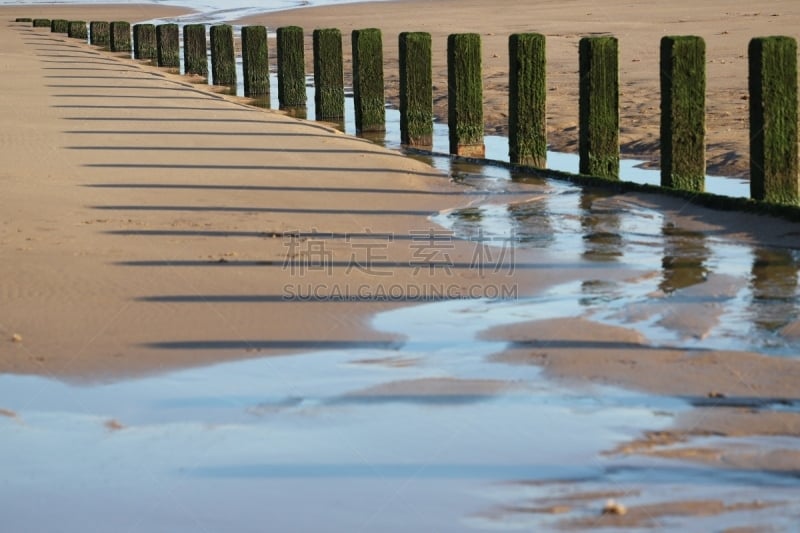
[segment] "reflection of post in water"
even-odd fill
[[[659,287],[663,292],[669,294],[677,290],[701,283],[705,281],[710,270],[706,264],[711,254],[710,250],[706,247],[705,237],[702,233],[684,230],[677,227],[670,223],[663,225],[662,232],[665,241],[664,252],[662,259],[663,277]]]
[[[798,283],[798,275],[797,266],[790,251],[775,249],[757,249],[754,253],[750,288],[752,293],[752,298],[749,308],[754,324],[760,328],[770,331],[774,331],[784,326],[793,320],[796,314],[796,294]]]
[[[512,202],[507,205],[507,210],[511,225],[511,231],[516,241],[527,247],[544,248],[555,242],[555,232],[552,227],[547,201],[547,193],[541,196],[521,202]]]
[[[603,208],[594,205],[595,201],[604,197],[608,193],[583,189],[580,196],[580,208],[581,212],[580,221],[583,232],[584,250],[583,257],[588,260],[595,261],[614,261],[623,256],[623,239],[620,233],[620,227],[621,223],[618,209],[610,208]]]

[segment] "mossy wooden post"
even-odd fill
[[[304,45],[303,29],[295,26],[277,28],[277,61],[278,95],[280,109],[304,108],[306,104]]]
[[[31,23],[36,21],[34,20],[46,20],[44,19],[37,19],[33,20],[29,17],[17,17],[14,22],[21,23]],[[49,20],[47,26],[49,27]]]
[[[201,76],[207,78],[208,74],[208,67],[206,31],[206,26],[203,24],[192,24],[183,26],[184,56],[184,68],[185,74],[192,74]]]
[[[156,28],[154,24],[137,24],[133,26],[133,50],[135,59],[145,60],[149,60],[153,62],[157,62],[157,51]]]
[[[481,43],[479,34],[466,33],[448,35],[447,57],[448,69],[448,119],[450,154],[471,157],[484,157],[485,151],[483,140],[484,129],[481,66]]]
[[[110,23],[110,50],[113,52],[131,52],[131,27],[129,22],[121,21],[114,21]]]
[[[800,198],[798,191],[798,158],[797,45],[794,38],[782,36],[753,38],[749,44],[750,160],[750,185],[752,198],[776,203],[797,204]]]
[[[546,70],[545,35],[528,33],[511,35],[509,39],[509,149],[510,163],[546,168],[547,135],[546,130]]]
[[[661,186],[690,191],[703,192],[706,166],[705,159],[705,41],[699,36],[666,36],[661,39],[660,57],[661,113],[660,133],[661,141]]]
[[[180,69],[180,50],[179,27],[177,24],[169,23],[156,26],[157,56],[157,63],[159,67],[175,68]]]
[[[246,26],[241,28],[242,57],[243,61],[244,93],[246,97],[263,99],[265,103],[269,104],[270,89],[269,74],[269,61],[267,39],[267,29],[263,26]]]
[[[33,19],[32,23],[32,27],[43,27],[50,28],[51,26],[51,20],[49,19],[44,19],[38,18],[40,19]],[[30,18],[28,20],[23,22],[30,22]]]
[[[69,21],[62,19],[53,19],[50,26],[52,33],[68,33],[69,29]]]
[[[356,132],[385,132],[385,107],[383,61],[382,36],[380,29],[370,28],[352,31],[353,80],[355,119]]]
[[[68,28],[68,37],[78,39],[88,40],[88,29],[86,21],[70,21]]]
[[[341,121],[344,117],[344,106],[345,98],[344,91],[342,35],[340,29],[330,28],[328,29],[316,29],[313,33],[313,52],[316,120]]]
[[[108,48],[109,44],[109,23],[104,21],[92,21],[90,24],[90,43],[93,45]]]
[[[579,154],[580,158],[579,169],[581,174],[612,178],[619,178],[619,135],[618,44],[615,36],[583,37],[579,43]]]
[[[430,33],[422,32],[404,32],[399,35],[400,120],[401,140],[403,145],[428,147],[432,146],[433,126],[432,65],[432,42]]]
[[[210,31],[211,57],[212,67],[212,84],[220,86],[235,87],[237,83],[236,72],[234,41],[233,28],[228,24],[211,26]]]

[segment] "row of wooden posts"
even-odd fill
[[[791,205],[799,204],[798,162],[797,42],[790,36],[752,38],[749,47],[749,70],[751,198]],[[671,36],[661,39],[660,62],[661,100],[661,186],[691,191],[703,191],[705,178],[705,42],[696,36]],[[613,36],[583,37],[579,44],[579,173],[615,179],[619,174],[619,120],[618,41]],[[546,168],[546,82],[545,37],[534,32],[509,36],[509,151],[511,163]],[[449,141],[451,154],[484,157],[484,134],[480,35],[468,33],[449,35],[447,44]],[[399,34],[401,140],[404,145],[428,147],[432,145],[433,125],[432,46],[430,33],[408,32]],[[50,26],[52,32],[62,32],[117,52],[134,52],[134,58],[149,59],[164,67],[180,68],[178,24],[136,24],[132,31],[129,22],[91,22],[77,21],[34,19],[33,26]],[[384,131],[385,119],[382,37],[379,29],[369,28],[352,32],[353,86],[357,132]],[[336,122],[344,119],[344,96],[342,36],[338,29],[318,29],[313,31],[313,54],[316,119]],[[278,99],[281,109],[306,106],[303,28],[294,26],[277,28]],[[245,96],[268,98],[270,91],[266,27],[246,26],[241,29],[241,37]],[[234,34],[230,25],[210,26],[211,78],[214,85],[236,85]],[[208,76],[206,25],[196,24],[183,26],[185,73]]]

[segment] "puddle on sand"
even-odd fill
[[[0,484],[4,529],[86,531],[102,524],[102,530],[193,531],[263,531],[266,523],[274,531],[458,531],[489,527],[473,518],[493,506],[498,482],[602,477],[614,462],[597,455],[646,428],[660,428],[672,420],[662,412],[682,408],[682,403],[614,389],[567,390],[539,377],[539,370],[486,362],[486,357],[504,344],[477,340],[473,334],[486,326],[523,320],[558,304],[559,296],[547,295],[528,303],[454,300],[379,314],[374,325],[409,336],[409,344],[401,350],[336,351],[242,361],[113,384],[76,386],[36,377],[0,375],[0,404],[17,416],[0,418],[0,469],[5,483]],[[434,328],[418,319],[433,315],[441,317]]]
[[[737,501],[755,487],[770,489],[758,496],[765,501],[798,499],[798,483],[756,472],[731,472],[679,467],[656,459],[601,454],[647,431],[669,427],[675,414],[689,408],[681,401],[603,387],[567,388],[542,378],[538,369],[488,362],[487,356],[504,348],[504,343],[477,339],[478,332],[489,327],[551,316],[553,312],[578,313],[580,307],[562,286],[538,297],[515,301],[467,300],[436,302],[382,313],[373,320],[375,328],[406,336],[408,342],[398,350],[333,351],[241,361],[112,384],[75,386],[37,377],[0,375],[0,405],[17,416],[0,418],[0,501],[4,501],[4,526],[11,530],[87,531],[101,524],[103,530],[219,531],[282,531],[401,531],[526,530],[550,526],[560,516],[528,509],[540,499],[567,492],[622,490],[626,504],[649,505],[663,500],[707,498],[709,490],[725,501]],[[570,519],[600,516],[604,498],[585,499],[571,506]],[[658,525],[697,525],[692,517],[672,517]],[[740,524],[762,523],[768,510],[750,513]]]

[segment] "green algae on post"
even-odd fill
[[[268,105],[270,92],[268,47],[267,38],[267,29],[263,26],[246,26],[241,28],[241,37],[244,83],[244,96],[249,97],[255,97],[262,98]]]
[[[619,178],[619,131],[618,44],[615,36],[583,37],[579,43],[579,154],[580,158],[579,169],[581,174],[611,178]]]
[[[179,25],[172,23],[167,24],[161,24],[156,27],[157,55],[157,63],[159,67],[163,67],[180,69],[180,52]]]
[[[300,108],[306,106],[304,43],[303,29],[296,26],[288,26],[277,28],[277,67],[279,108],[283,109]]]
[[[231,25],[223,24],[210,27],[210,35],[212,70],[212,81],[213,85],[235,87],[237,83],[233,29]]]
[[[129,22],[123,21],[114,21],[110,23],[110,50],[113,52],[131,52],[131,26]]]
[[[90,28],[90,44],[101,47],[108,48],[109,42],[109,23],[105,21],[92,21],[89,26]]]
[[[482,157],[486,154],[483,139],[484,125],[481,68],[481,44],[480,35],[473,33],[448,35],[447,55],[448,73],[448,110],[449,144],[451,154],[475,157]]]
[[[204,24],[192,24],[183,26],[184,54],[184,68],[185,74],[192,74],[201,76],[207,79],[208,73],[207,42],[206,37],[206,28]]]
[[[399,35],[400,101],[400,115],[401,141],[403,145],[428,147],[432,146],[433,126],[432,65],[432,41],[430,33],[422,32],[404,32]]]
[[[340,29],[331,28],[327,29],[316,29],[313,33],[314,75],[316,120],[339,120],[344,118],[344,108],[345,98],[344,91],[342,37]]]
[[[750,180],[752,198],[780,204],[797,204],[800,197],[798,193],[798,158],[797,45],[794,38],[782,36],[772,36],[751,39],[748,50],[749,58]]]
[[[540,168],[546,168],[547,135],[546,130],[546,72],[545,35],[533,33],[511,35],[509,39],[509,82],[510,86],[509,97],[509,156],[512,163],[534,166]]]
[[[661,186],[693,191],[703,191],[705,186],[705,89],[706,85],[705,64],[705,43],[702,38],[694,36],[666,36],[661,39],[660,56],[661,115],[660,131],[661,141]]]
[[[133,50],[135,59],[157,61],[157,52],[156,29],[155,24],[137,24],[133,26]]]
[[[32,22],[32,27],[50,27],[51,23],[50,19],[34,19]],[[31,22],[30,18],[26,21],[22,21],[25,22]]]
[[[385,108],[382,36],[380,29],[369,28],[352,31],[353,79],[355,122],[356,132],[385,132]]]
[[[62,19],[55,19],[51,21],[51,32],[56,33],[68,33],[69,29],[69,21]]]
[[[14,22],[21,23],[31,23],[36,21],[34,20],[47,20],[45,19],[38,19],[32,20],[31,18],[27,17],[17,17]],[[47,25],[48,27],[49,25],[49,20]]]
[[[86,21],[70,21],[68,28],[68,37],[78,39],[88,40],[88,29]]]

